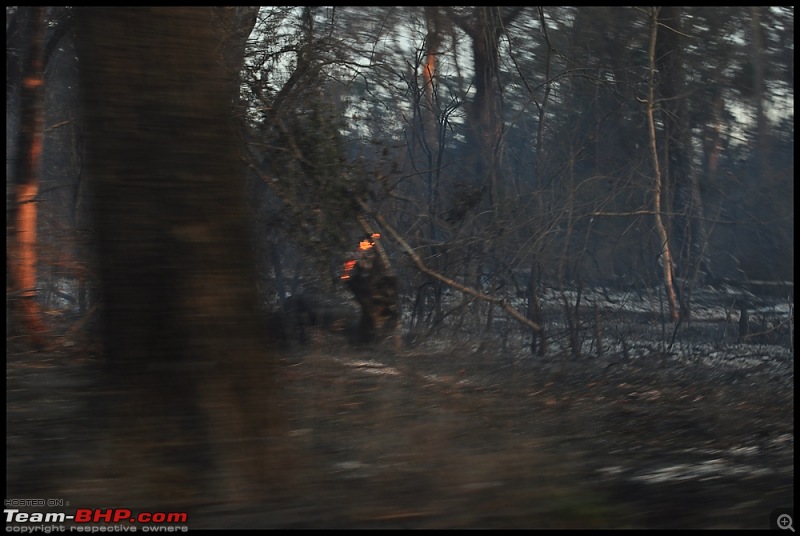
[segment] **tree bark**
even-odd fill
[[[772,180],[769,170],[769,134],[765,103],[766,99],[765,92],[765,39],[761,21],[763,6],[754,6],[749,8],[751,16],[751,34],[750,38],[752,48],[751,57],[753,61],[752,100],[756,115],[756,132],[757,140],[755,150],[755,160],[756,170],[759,175],[758,179],[765,184],[769,184]]]
[[[647,105],[647,113],[650,138],[650,145],[653,162],[654,180],[653,199],[654,205],[655,223],[660,243],[660,251],[658,261],[662,269],[663,279],[669,307],[669,312],[673,321],[678,321],[680,317],[680,310],[673,280],[673,262],[668,233],[663,220],[661,205],[664,194],[662,176],[658,153],[654,114],[655,114],[655,85],[656,51],[658,20],[659,8],[651,8],[651,32],[649,48],[649,81]]]
[[[503,14],[501,8],[494,6],[480,6],[475,8],[472,20],[453,14],[453,18],[458,25],[471,38],[473,55],[475,95],[467,109],[474,163],[473,167],[475,180],[488,189],[493,213],[498,218],[504,195],[499,179],[499,158],[503,127],[503,113],[502,90],[500,78],[500,38],[505,31],[505,27],[517,17],[523,8],[515,7]]]
[[[664,147],[667,165],[664,175],[665,183],[670,185],[674,195],[673,212],[677,215],[674,220],[676,224],[676,236],[680,245],[679,264],[684,279],[692,280],[697,273],[710,273],[710,263],[706,250],[706,228],[698,175],[694,170],[691,126],[686,88],[686,68],[683,58],[682,29],[682,8],[677,6],[663,6],[659,13],[659,24],[656,51],[656,62],[659,75],[658,92],[662,100],[662,120],[665,132]],[[688,314],[690,304],[682,299],[682,310]]]
[[[9,261],[14,284],[17,289],[20,318],[26,334],[36,347],[44,344],[43,336],[47,331],[37,297],[37,230],[38,226],[37,209],[40,176],[44,114],[44,67],[43,56],[45,25],[45,7],[20,7],[21,47],[27,47],[22,67],[22,84],[20,98],[21,107],[18,152],[13,173],[15,180],[14,234],[11,241],[11,253]]]
[[[126,500],[174,505],[216,500],[230,502],[253,500],[266,484],[268,434],[271,429],[272,362],[259,319],[244,195],[244,178],[231,111],[235,96],[219,53],[220,37],[208,8],[82,8],[76,10],[77,36],[87,136],[87,170],[92,186],[99,270],[104,301],[104,336],[110,383],[115,396],[106,415],[114,465],[124,468]]]

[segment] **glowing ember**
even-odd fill
[[[380,239],[380,233],[373,233],[359,242],[359,249],[355,253],[356,258],[345,261],[343,268],[343,273],[340,278],[343,280],[349,279],[351,273],[362,254],[375,246],[374,240]]]
[[[350,272],[354,269],[356,262],[356,260],[349,260],[344,262],[344,272],[341,276],[341,279],[345,280],[350,278]]]

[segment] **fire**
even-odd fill
[[[350,278],[350,272],[354,269],[356,262],[356,260],[349,260],[344,262],[344,272],[341,276],[341,280],[345,280]]]
[[[373,247],[375,244],[374,240],[380,239],[380,233],[372,233],[369,238],[366,238],[359,243],[359,248],[361,251],[365,251]]]
[[[343,271],[341,278],[342,280],[346,280],[350,278],[350,274],[354,268],[362,254],[375,246],[375,240],[380,239],[380,233],[372,233],[372,234],[359,242],[359,249],[355,254],[356,258],[344,262]]]

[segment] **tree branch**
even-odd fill
[[[413,249],[380,215],[374,214],[372,216],[401,247],[404,251],[411,259],[420,271],[444,283],[454,289],[489,303],[498,305],[507,313],[512,317],[524,325],[536,332],[541,332],[543,327],[527,318],[521,313],[512,307],[503,299],[494,297],[462,284],[438,272],[427,267],[423,261]],[[365,213],[369,213],[365,203],[359,200],[359,204]]]

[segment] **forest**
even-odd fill
[[[132,8],[11,7],[7,7],[7,497],[86,497],[87,505],[190,510],[197,526],[277,527],[750,528],[770,525],[770,511],[793,503],[793,7],[454,7],[444,6]],[[747,503],[743,488],[763,490],[758,501]],[[679,474],[667,473],[655,461],[668,459]],[[67,440],[69,453],[52,450]]]

